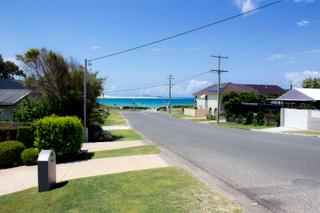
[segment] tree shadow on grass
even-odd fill
[[[94,153],[88,152],[82,152],[78,154],[74,160],[74,161],[78,161],[89,160],[93,158],[94,157]]]
[[[120,140],[124,138],[124,136],[118,135],[112,135],[112,139],[113,141]]]
[[[53,190],[61,188],[68,184],[68,181],[64,181],[56,183],[54,187],[51,189]]]

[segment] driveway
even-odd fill
[[[211,174],[220,178],[238,190],[257,201],[258,203],[275,212],[304,212],[313,213],[320,212],[320,139],[311,137],[297,136],[259,132],[221,127],[205,124],[201,124],[190,121],[171,117],[163,113],[141,112],[125,112],[124,114],[132,126],[159,145],[171,150],[183,157],[207,170]]]

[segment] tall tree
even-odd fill
[[[0,79],[14,79],[15,76],[20,76],[24,77],[26,76],[22,70],[20,70],[18,66],[12,62],[10,61],[4,61],[2,56],[0,53]]]
[[[309,78],[305,79],[302,83],[302,87],[305,88],[320,88],[320,78]]]
[[[82,119],[83,115],[83,77],[84,67],[73,62],[69,62],[61,55],[50,50],[44,49],[31,49],[22,55],[18,55],[17,59],[24,63],[31,74],[25,79],[25,85],[37,93],[46,107],[49,114],[66,115],[75,115]],[[96,98],[100,95],[103,90],[104,79],[98,78],[96,73],[89,73],[87,78],[88,82],[87,86],[88,90],[87,97],[88,115],[91,112],[96,102]]]

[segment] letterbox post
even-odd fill
[[[39,155],[38,160],[38,188],[39,192],[49,191],[51,189],[55,186],[56,182],[56,155],[54,151],[55,150],[42,150]]]

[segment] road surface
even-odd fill
[[[144,112],[125,112],[124,114],[132,126],[159,145],[171,150],[175,152],[184,158],[200,166],[229,184],[233,187],[255,200],[260,204],[275,212],[297,212],[320,213],[320,139],[313,137],[266,133],[215,126],[216,125],[201,124],[182,119],[173,118],[164,113]]]

